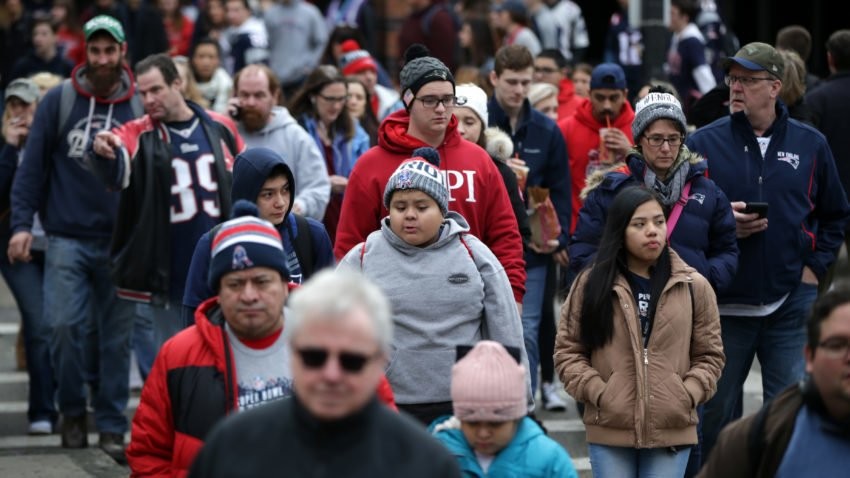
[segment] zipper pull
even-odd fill
[[[644,363],[646,365],[648,365],[648,349],[646,348],[643,349]]]

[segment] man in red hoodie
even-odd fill
[[[582,202],[581,193],[585,186],[585,179],[591,172],[623,162],[628,151],[634,145],[631,128],[634,112],[628,100],[625,76],[622,67],[613,63],[604,63],[595,67],[591,75],[590,100],[582,104],[572,116],[559,121],[559,127],[567,143],[570,170],[572,201],[572,214],[570,226],[570,234],[574,231]],[[602,145],[602,137],[606,139]]]
[[[384,120],[379,129],[379,144],[359,157],[349,178],[348,188],[343,202],[334,251],[338,260],[380,226],[380,220],[389,214],[383,204],[383,193],[388,179],[402,161],[410,157],[414,149],[425,146],[437,148],[442,162],[439,166],[445,175],[449,189],[449,209],[460,213],[469,223],[471,232],[490,248],[503,266],[511,283],[515,299],[520,305],[525,289],[525,270],[522,241],[505,186],[498,171],[487,153],[477,145],[462,139],[457,130],[458,122],[452,114],[453,107],[466,99],[455,98],[455,82],[449,70],[441,61],[428,55],[424,47],[415,45],[408,50],[406,63],[400,75],[404,110],[393,113]]]

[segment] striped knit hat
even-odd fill
[[[233,214],[235,218],[221,224],[215,233],[211,248],[211,259],[207,284],[214,290],[218,292],[222,276],[230,272],[258,267],[267,267],[278,271],[284,281],[288,281],[289,277],[281,236],[271,223],[257,217],[257,207],[247,200],[239,200],[233,206]]]

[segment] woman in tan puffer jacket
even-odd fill
[[[691,445],[696,443],[697,405],[706,401],[713,395],[724,364],[719,317],[715,295],[707,280],[683,262],[676,252],[666,246],[666,222],[662,206],[654,193],[643,187],[630,187],[623,190],[612,202],[596,259],[577,278],[562,309],[555,351],[555,365],[568,393],[585,405],[584,420],[594,476],[683,476]]]

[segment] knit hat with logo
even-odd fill
[[[364,70],[370,70],[377,73],[377,66],[370,53],[366,50],[361,48],[356,40],[350,39],[343,42],[341,46],[343,52],[339,60],[339,65],[343,75],[347,76],[358,73]]]
[[[86,41],[89,41],[92,35],[99,31],[106,31],[113,39],[119,43],[125,42],[126,37],[121,23],[113,17],[106,15],[98,15],[85,23],[83,30]]]
[[[238,200],[233,205],[233,219],[221,224],[216,232],[211,245],[211,258],[208,279],[208,284],[213,290],[218,291],[222,276],[230,272],[259,267],[267,267],[278,271],[284,281],[288,281],[289,275],[280,234],[270,222],[256,217],[258,213],[257,206],[247,200]]]
[[[654,121],[664,118],[672,120],[677,123],[678,128],[683,135],[687,132],[687,122],[680,103],[672,94],[668,93],[655,92],[651,92],[636,104],[634,119],[632,125],[633,139],[634,137],[636,142],[643,133]]]
[[[446,81],[451,82],[454,88],[455,81],[448,67],[440,60],[431,56],[429,50],[422,44],[413,44],[405,51],[405,63],[400,73],[400,84],[402,95],[402,101],[408,109],[413,99],[422,86],[433,81]]]
[[[461,359],[452,367],[451,395],[455,417],[462,421],[484,421],[501,422],[519,419],[527,414],[525,370],[508,352],[503,345],[497,342],[484,340],[479,342]]]
[[[393,194],[400,190],[419,190],[433,198],[445,217],[448,210],[448,189],[444,178],[438,166],[440,162],[439,154],[434,148],[424,147],[414,150],[412,157],[401,164],[390,177],[387,183],[384,194],[384,206],[389,209]]]

